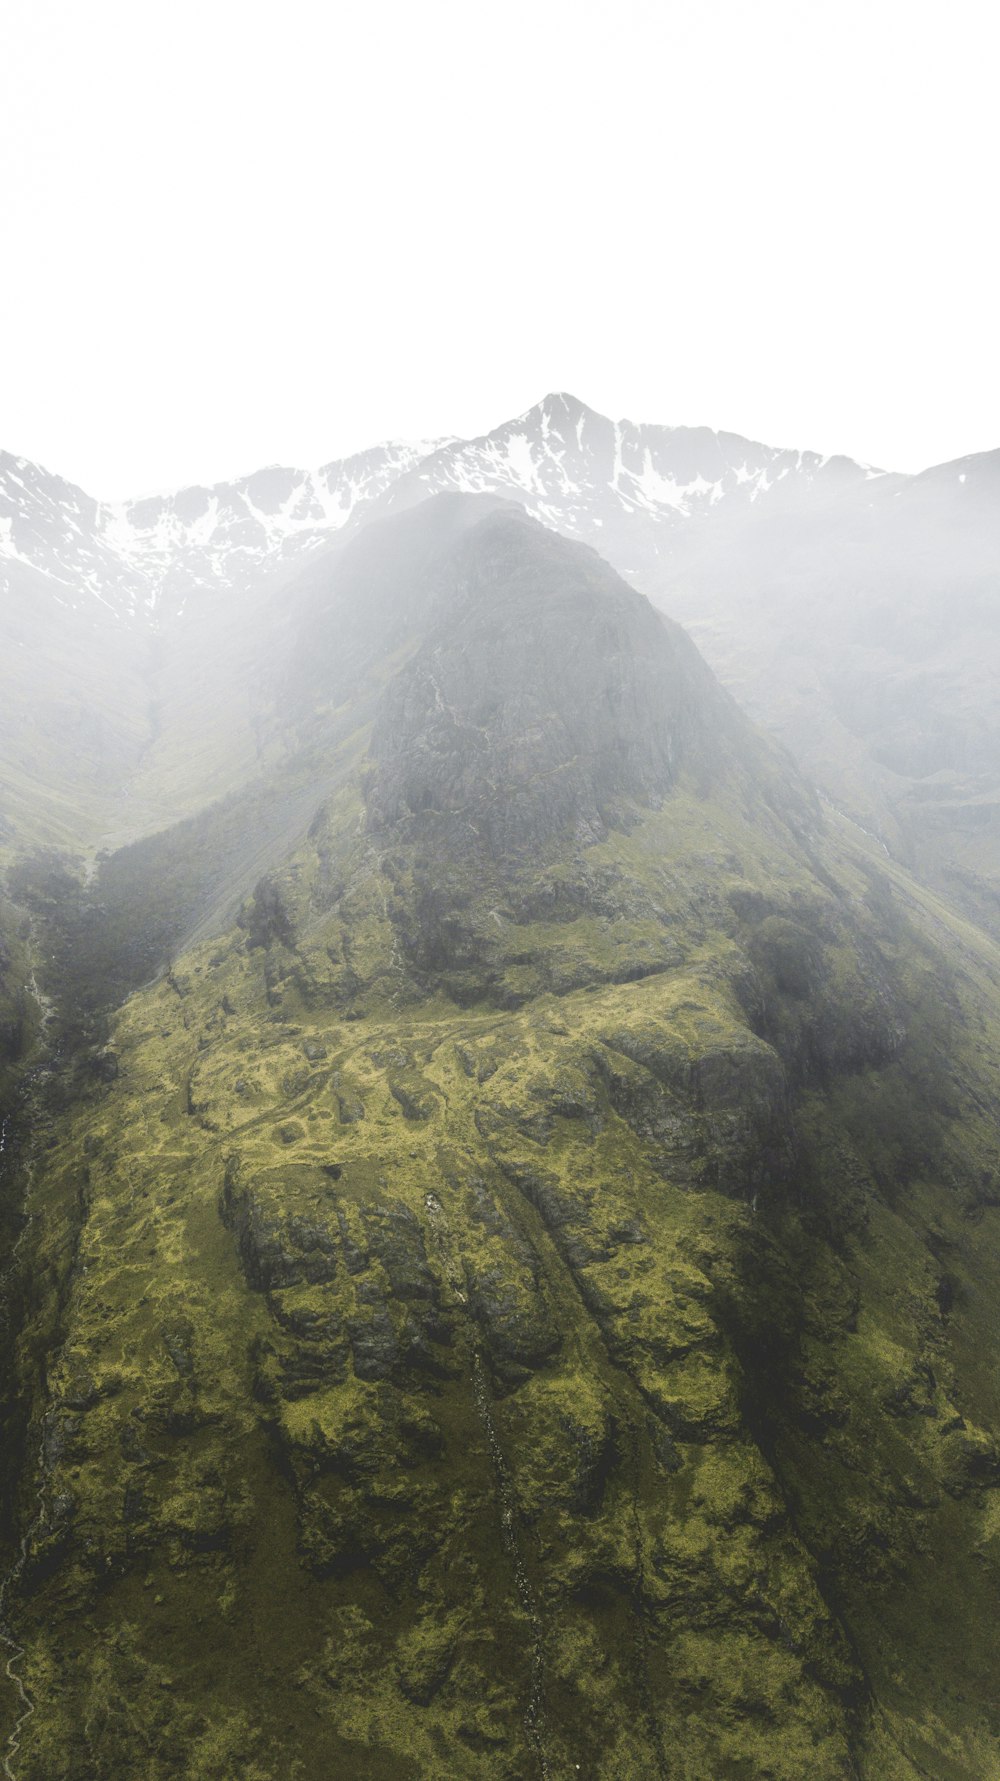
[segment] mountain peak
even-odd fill
[[[600,420],[606,418],[568,391],[548,392],[527,414],[537,414],[568,421],[574,425],[582,418]]]
[[[495,861],[510,861],[567,833],[597,837],[632,803],[653,804],[668,792],[682,768],[692,763],[710,775],[725,753],[727,738],[738,718],[683,632],[666,621],[592,550],[564,539],[509,506],[488,512],[458,538],[443,576],[450,590],[424,643],[386,690],[375,725],[370,753],[379,770],[368,800],[374,826],[440,822],[451,846],[461,853],[484,845]]]

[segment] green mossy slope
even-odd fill
[[[232,928],[187,951],[116,1014],[98,1072],[77,1072],[75,1100],[38,1091],[25,1232],[17,1256],[15,1374],[28,1418],[19,1499],[22,1541],[3,1601],[31,1711],[8,1689],[15,1780],[351,1780],[890,1781],[1000,1777],[996,1596],[1000,1578],[1000,1407],[997,1378],[1000,955],[821,819],[812,798],[738,717],[689,646],[591,556],[495,516],[460,552],[432,627],[389,679],[371,731],[329,755],[326,795],[299,850],[260,878]]]
[[[38,1174],[30,1267],[37,1313],[22,1342],[25,1372],[46,1355],[36,1401],[40,1496],[17,1589],[17,1628],[35,1712],[22,1728],[17,1772],[27,1778],[94,1775],[620,1776],[991,1775],[1000,1772],[992,1699],[1000,1417],[989,1345],[998,1266],[992,1082],[997,1034],[992,997],[926,943],[863,869],[828,858],[819,880],[795,843],[680,789],[660,812],[519,878],[489,924],[497,935],[475,1000],[429,994],[420,939],[430,863],[401,841],[387,858],[359,833],[346,791],[296,862],[247,906],[241,930],[188,956],[116,1021],[117,1081],[74,1114]],[[591,920],[574,913],[596,881],[619,907]],[[484,914],[471,898],[460,917],[475,936]],[[553,901],[563,920],[518,919]]]

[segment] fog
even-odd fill
[[[40,4],[5,18],[0,97],[5,183],[0,571],[0,1760],[4,1781],[723,1781],[988,1781],[1000,1774],[997,1312],[1000,1295],[1000,471],[992,262],[994,22],[984,8],[605,4],[401,7]]]
[[[907,472],[994,444],[1000,393],[993,314],[994,10],[975,0],[952,9],[891,1],[752,7],[725,0],[695,8],[637,0],[506,4],[501,19],[450,0],[353,8],[296,0],[279,14],[261,0],[161,6],[39,0],[6,8],[0,64],[0,154],[5,196],[4,274],[0,303],[5,358],[3,447],[41,462],[107,500],[240,475],[273,461],[314,466],[385,440],[479,434],[552,388],[572,388],[602,412],[641,421],[722,427],[777,445],[837,452]]]

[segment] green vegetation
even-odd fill
[[[6,1424],[22,1543],[11,1551],[4,1610],[33,1712],[5,1691],[15,1781],[89,1781],[90,1776],[266,1781],[573,1781],[913,1781],[999,1778],[1000,1402],[996,1365],[1000,951],[833,826],[706,678],[694,655],[583,555],[501,521],[454,573],[461,603],[397,669],[371,729],[328,749],[322,801],[301,844],[258,871],[228,925],[223,901],[252,861],[227,810],[106,865],[96,903],[58,860],[33,861],[16,881],[60,984],[86,1009],[68,1070],[32,1084],[24,1232],[6,1285],[15,1394]],[[107,1005],[162,952],[173,898],[189,943],[115,1012]],[[504,646],[544,595],[532,629],[538,664]],[[504,625],[479,595],[502,584]],[[128,954],[130,908],[149,920]]]
[[[383,856],[357,828],[357,794],[347,785],[294,863],[259,888],[230,935],[194,950],[114,1020],[118,1079],[76,1104],[36,1176],[22,1376],[33,1377],[42,1469],[15,1614],[34,1713],[22,1728],[19,1775],[499,1776],[538,1773],[616,1776],[988,1775],[1000,1772],[992,1699],[998,1412],[985,1332],[998,1288],[992,1102],[998,1028],[988,993],[918,936],[863,867],[826,851],[822,882],[794,844],[684,790],[623,833],[475,894],[449,873],[446,918],[465,969],[457,1001],[426,982],[431,859],[399,841]]]

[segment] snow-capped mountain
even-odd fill
[[[0,452],[0,590],[5,592],[26,578],[43,577],[53,600],[67,607],[102,605],[115,611],[127,611],[143,604],[149,593],[144,576],[123,558],[119,550],[108,540],[100,504],[75,485],[21,457]]]
[[[435,450],[439,441],[414,444],[388,443],[309,472],[273,465],[239,480],[116,504],[99,503],[76,486],[22,458],[0,452],[0,589],[15,564],[44,576],[55,599],[68,606],[97,602],[122,615],[175,616],[200,589],[240,589],[258,574],[295,562],[341,529],[357,511]]]
[[[795,503],[825,501],[886,475],[850,459],[768,446],[727,432],[610,420],[564,392],[549,395],[522,416],[475,440],[450,442],[393,482],[379,505],[394,508],[446,490],[506,495],[521,502],[530,514],[563,533],[595,545],[621,572],[635,574],[670,555],[673,539],[706,519]]]
[[[340,531],[378,511],[408,506],[441,491],[489,493],[516,499],[536,518],[570,536],[592,543],[622,571],[640,579],[670,557],[675,540],[710,518],[836,496],[883,475],[849,460],[772,447],[707,428],[668,427],[609,420],[567,394],[555,394],[480,439],[384,444],[312,471],[272,465],[240,479],[117,504],[99,503],[76,486],[23,459],[0,453],[0,576],[15,563],[43,575],[61,604],[100,603],[119,614],[150,618],[157,627],[184,612],[190,599],[209,589],[239,590],[308,556]]]
[[[151,588],[152,609],[178,610],[198,588],[241,586],[261,567],[275,568],[297,561],[328,540],[393,483],[435,451],[438,441],[386,443],[311,471],[271,465],[237,481],[184,489],[166,496],[152,497],[101,509],[105,537],[124,562],[144,577]]]
[[[209,794],[220,797],[280,741],[296,700],[279,683],[305,609],[330,607],[344,543],[372,522],[438,495],[514,499],[547,526],[590,545],[692,634],[713,668],[742,705],[790,746],[813,783],[935,882],[959,885],[965,906],[1000,926],[1000,530],[1000,453],[986,453],[909,476],[880,472],[846,458],[767,446],[724,431],[616,422],[559,393],[478,439],[383,445],[314,472],[272,467],[238,480],[110,506],[23,459],[0,455],[0,648],[11,672],[0,709],[0,829],[74,844],[90,835],[143,833]],[[44,788],[58,782],[69,794],[53,809]]]

